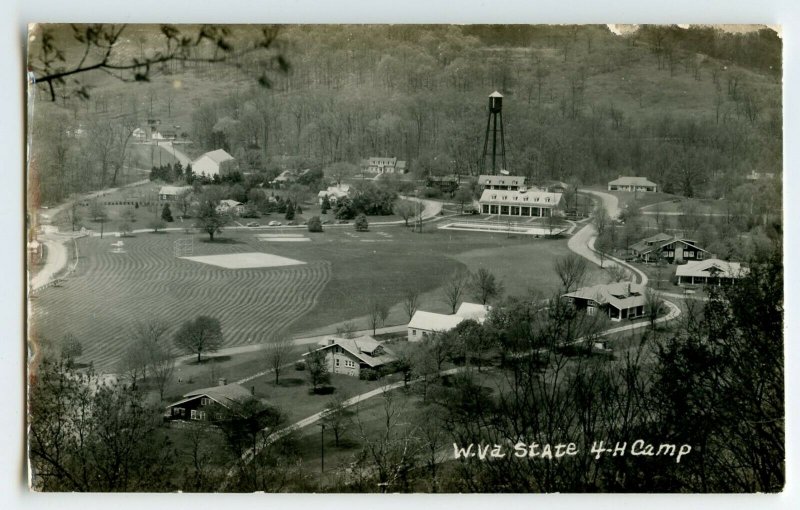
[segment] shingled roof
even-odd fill
[[[581,288],[569,293],[563,295],[563,297],[568,297],[596,301],[599,305],[609,304],[615,308],[620,309],[626,309],[644,305],[646,300],[645,293],[645,288],[643,285],[629,282],[617,282],[619,283],[604,284]]]

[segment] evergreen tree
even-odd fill
[[[295,216],[295,209],[293,204],[291,201],[287,201],[285,217],[288,220],[293,220]]]
[[[165,221],[166,222],[173,222],[173,219],[171,211],[168,203],[165,203],[161,214],[161,219]]]

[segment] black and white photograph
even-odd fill
[[[243,24],[31,23],[24,37],[25,198],[25,474],[31,492],[260,493],[781,493],[785,485],[783,29],[779,24]]]

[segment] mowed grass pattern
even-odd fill
[[[133,238],[125,239],[125,253],[111,253],[111,239],[90,238],[79,241],[82,254],[76,274],[61,287],[46,289],[32,302],[31,321],[34,333],[48,339],[57,339],[70,332],[83,342],[84,352],[80,359],[102,370],[114,371],[130,340],[130,332],[135,321],[158,318],[167,321],[171,325],[168,341],[182,322],[200,315],[209,315],[221,321],[226,347],[266,341],[272,333],[284,331],[291,323],[314,308],[320,293],[330,278],[330,262],[314,261],[303,265],[273,268],[227,269],[175,258],[172,249],[178,234],[139,234]],[[254,247],[244,243],[204,243],[196,238],[194,255],[206,255],[254,251]]]

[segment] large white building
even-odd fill
[[[633,191],[654,192],[658,192],[658,185],[644,177],[626,176],[621,176],[617,179],[613,180],[608,183],[608,191]]]
[[[218,149],[204,154],[192,162],[192,170],[195,175],[204,175],[207,177],[212,177],[215,175],[220,175],[221,166],[223,162],[235,160],[232,156],[223,149]]]
[[[445,332],[453,329],[465,320],[474,320],[480,323],[484,322],[491,308],[490,306],[480,304],[463,302],[460,306],[455,314],[449,315],[423,311],[416,311],[412,317],[408,325],[408,341],[413,342],[422,341],[426,335],[437,332]]]
[[[679,285],[712,284],[730,283],[747,275],[749,271],[748,267],[744,267],[738,262],[730,262],[712,258],[704,260],[688,262],[677,267],[676,274]]]
[[[494,215],[520,217],[548,217],[553,215],[553,210],[559,207],[563,194],[543,191],[537,189],[533,190],[523,188],[516,190],[485,189],[479,200],[481,213]]]
[[[362,162],[362,169],[367,173],[379,174],[392,173],[404,174],[408,172],[406,161],[399,160],[395,157],[371,157]]]

